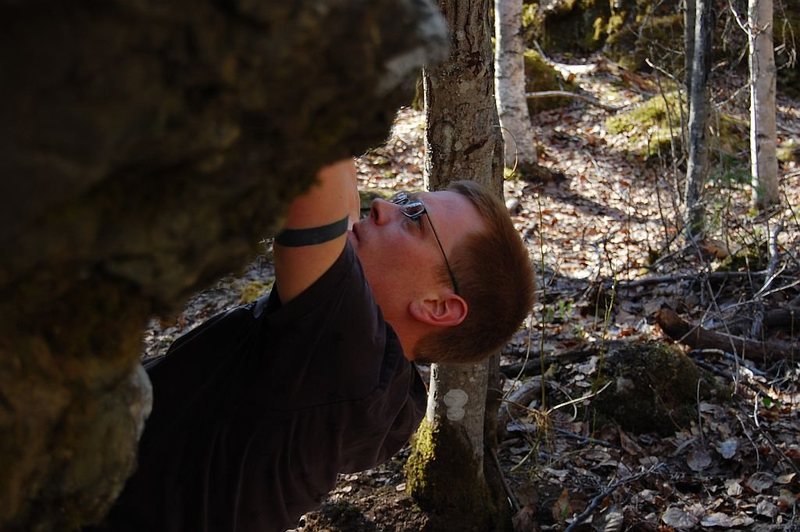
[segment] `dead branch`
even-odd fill
[[[556,363],[563,364],[587,359],[595,351],[590,348],[579,348],[556,355],[546,355],[542,361],[540,358],[540,353],[531,353],[531,358],[524,363],[519,362],[501,366],[500,370],[507,378],[517,378],[521,376],[532,376],[541,374],[542,368],[546,369],[552,364]],[[503,353],[504,355],[524,357],[525,351],[519,352],[509,351]]]
[[[787,328],[794,331],[800,330],[800,307],[790,307],[789,308],[773,309],[766,312],[763,321],[763,326],[768,329],[781,328]]]
[[[735,375],[734,372],[720,368],[713,364],[697,358],[696,356],[692,356],[693,362],[702,369],[728,380],[736,385],[740,384],[745,386],[753,392],[757,394],[762,393],[769,396],[769,389],[765,386],[756,380],[747,376],[745,372],[737,371]],[[690,352],[691,356],[694,352]]]
[[[622,280],[617,282],[617,288],[632,288],[657,284],[673,283],[683,281],[701,279],[719,281],[733,278],[754,277],[764,276],[768,273],[765,270],[761,271],[737,272],[735,271],[701,272],[690,274],[683,274],[667,275],[648,277],[627,281]]]
[[[615,106],[603,103],[595,98],[587,95],[565,91],[552,90],[554,91],[543,91],[526,93],[526,98],[529,99],[553,97],[563,97],[580,99],[610,112],[615,112],[625,108],[622,106]]]
[[[692,325],[682,319],[672,309],[663,308],[655,313],[656,321],[667,336],[694,349],[717,349],[727,352],[732,352],[744,358],[755,360],[773,361],[790,357],[796,349],[793,344],[779,341],[758,341],[708,330],[696,325]]]
[[[555,432],[563,436],[568,439],[576,440],[585,445],[598,445],[612,449],[621,449],[621,447],[617,445],[607,441],[584,436],[575,433],[561,428],[555,428]]]

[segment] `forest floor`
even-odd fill
[[[501,354],[505,402],[501,410],[501,438],[495,455],[505,478],[516,531],[555,530],[664,530],[681,529],[800,530],[800,325],[794,316],[800,315],[800,162],[781,162],[783,204],[768,215],[753,213],[748,197],[746,129],[742,153],[715,154],[711,179],[705,191],[709,235],[701,242],[686,242],[680,228],[683,161],[669,155],[643,157],[631,133],[609,134],[606,119],[658,94],[655,74],[628,75],[596,56],[578,65],[560,67],[585,94],[623,110],[612,111],[579,99],[531,116],[541,163],[558,177],[545,183],[513,179],[505,181],[506,202],[537,266],[537,302],[530,319]],[[303,517],[297,532],[423,531],[428,518],[403,491],[406,449],[380,468],[341,477],[321,509]],[[420,113],[404,108],[387,143],[358,160],[362,190],[421,189],[424,123]],[[272,269],[267,252],[243,274],[229,277],[192,299],[175,321],[153,321],[146,337],[146,356],[162,353],[176,336],[224,308],[253,299],[271,286]],[[726,343],[745,336],[766,341],[767,350],[730,356],[733,351],[703,342],[687,346],[697,334],[669,338],[656,319],[677,318],[709,335],[724,333]],[[717,107],[747,123],[747,90],[733,78],[712,80]],[[800,104],[778,96],[779,141],[800,143]],[[630,367],[630,352],[638,362],[649,358],[653,343],[670,346],[668,365]],[[670,397],[689,386],[689,414],[680,416]],[[613,405],[636,405],[621,412]]]

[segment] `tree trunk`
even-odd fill
[[[692,79],[692,63],[694,55],[694,43],[696,4],[695,0],[685,0],[684,11],[684,46],[685,50],[684,61],[684,68],[685,66],[684,77],[687,93],[691,93]]]
[[[773,41],[773,0],[749,0],[748,9],[748,29],[750,81],[750,144],[753,203],[758,209],[765,209],[779,202],[778,179],[777,175],[778,167],[776,151],[776,72]]]
[[[707,85],[710,68],[712,33],[712,5],[710,0],[695,0],[695,27],[690,90],[689,91],[689,150],[685,196],[686,210],[686,235],[691,238],[700,236],[704,230],[704,207],[702,203],[702,192],[708,171],[707,126],[709,111],[709,94]]]
[[[504,141],[504,161],[507,168],[521,168],[524,173],[526,167],[536,164],[537,158],[525,93],[524,45],[521,33],[522,0],[495,0],[495,84],[498,113]]]
[[[427,126],[425,140],[426,152],[424,168],[426,187],[430,190],[440,189],[456,179],[474,179],[502,195],[502,146],[494,97],[489,0],[440,0],[440,6],[451,30],[451,56],[439,67],[424,72],[425,105]],[[485,363],[477,365],[433,365],[427,415],[414,440],[414,448],[407,466],[407,483],[410,495],[431,515],[430,530],[499,530],[496,504],[491,504],[483,470],[484,456],[483,434],[488,367]]]

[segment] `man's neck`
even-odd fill
[[[426,331],[422,331],[418,323],[408,322],[399,322],[395,321],[390,323],[398,337],[406,359],[412,361],[415,359],[417,346],[420,340],[426,333]]]

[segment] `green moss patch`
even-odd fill
[[[426,530],[431,532],[456,530],[482,532],[488,530],[496,530],[497,510],[492,502],[486,483],[478,481],[482,477],[471,451],[464,444],[466,437],[458,434],[459,425],[444,423],[436,428],[424,419],[413,440],[412,452],[407,461],[405,468],[408,493],[421,508],[429,513],[430,519]]]
[[[608,131],[613,134],[626,134],[635,152],[645,157],[669,154],[673,148],[677,150],[681,149],[683,136],[688,118],[684,96],[674,90],[663,94],[659,94],[632,108],[608,118],[605,124]],[[709,130],[708,145],[714,160],[720,160],[724,157],[737,157],[748,149],[749,136],[747,124],[731,116],[713,111],[708,122]]]
[[[526,50],[524,56],[524,65],[526,82],[525,87],[526,92],[563,91],[575,91],[575,84],[568,81],[537,52],[533,50]],[[550,97],[546,98],[535,98],[527,100],[529,113],[533,114],[543,110],[556,108],[569,104],[571,99],[562,97]]]

